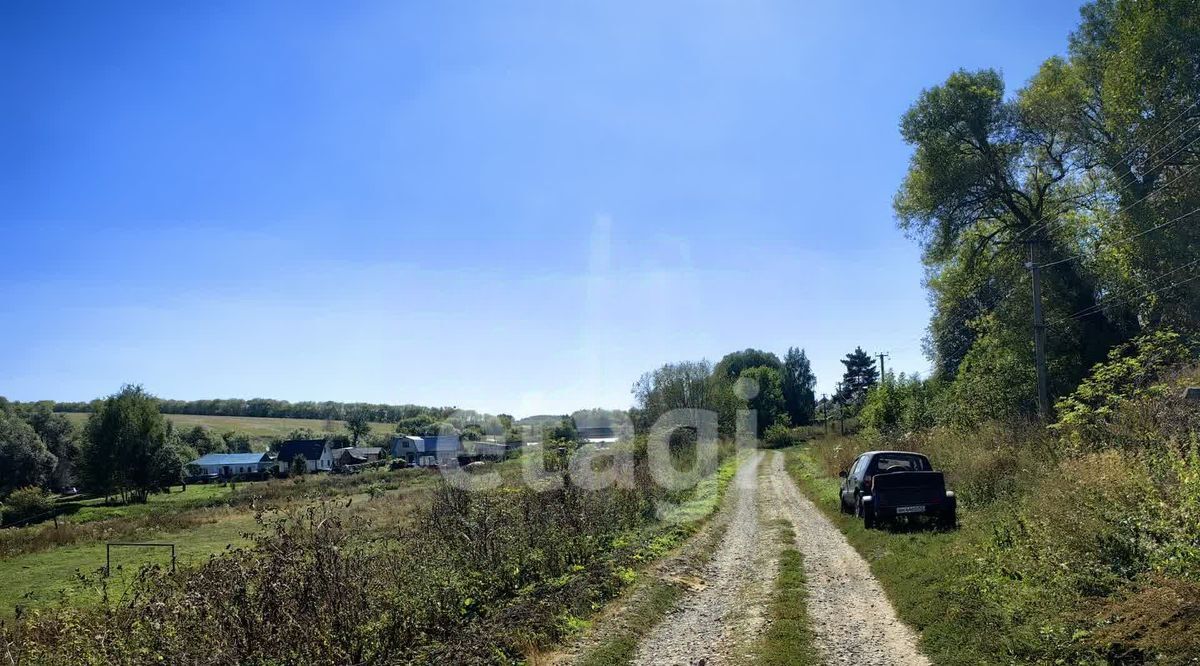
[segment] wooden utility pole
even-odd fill
[[[844,384],[842,381],[837,384],[837,392],[835,396],[837,399],[839,407],[838,408],[840,429],[841,435],[845,434],[844,422],[845,402],[844,398],[842,396],[842,388]]]
[[[884,358],[890,358],[890,354],[886,353],[880,353],[876,355],[879,359],[880,367],[880,380],[882,384],[886,380],[886,376],[884,362]]]
[[[824,422],[824,431],[825,435],[828,435],[828,401],[825,393],[822,393],[822,406],[824,413],[823,424]]]
[[[1033,331],[1035,347],[1035,361],[1036,367],[1039,417],[1044,421],[1049,418],[1049,403],[1045,348],[1045,324],[1043,316],[1041,292],[1041,268],[1037,262],[1037,239],[1029,241],[1029,261],[1026,266],[1031,272],[1033,323]]]

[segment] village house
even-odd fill
[[[379,447],[346,447],[332,450],[332,455],[334,468],[343,468],[375,462],[380,460],[383,454],[383,449]]]
[[[291,440],[283,442],[278,453],[278,468],[281,473],[289,473],[292,467],[293,460],[299,457],[306,461],[308,472],[329,471],[333,468],[333,460],[332,449],[327,440],[321,439],[313,440]]]
[[[454,435],[439,435],[420,437],[405,435],[395,436],[392,441],[392,451],[393,457],[404,460],[412,465],[430,467],[446,465],[465,454],[459,435]]]
[[[487,440],[473,442],[474,455],[479,458],[498,460],[503,460],[510,451],[517,450],[520,446],[520,442],[514,442],[508,443],[501,441]]]
[[[242,476],[252,476],[261,477],[270,473],[275,467],[275,462],[272,454],[265,452],[256,453],[209,453],[184,465],[190,476],[196,478],[232,478]]]

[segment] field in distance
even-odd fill
[[[342,434],[346,433],[344,421],[335,420],[263,417],[246,417],[176,414],[165,414],[166,418],[173,422],[177,430],[184,431],[200,425],[210,429],[217,434],[232,432],[248,435],[256,439],[263,439],[275,437],[284,438],[293,431],[300,428],[307,428],[317,435],[327,432],[331,434]],[[390,434],[394,432],[395,424],[387,423],[371,423],[372,433],[376,435]],[[63,414],[77,425],[83,427],[90,414],[72,412]]]

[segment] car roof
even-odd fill
[[[898,454],[920,456],[918,457],[929,458],[924,454],[909,451],[891,450],[878,450],[874,451],[868,451],[861,454],[859,456],[866,455],[873,456],[883,454]]]

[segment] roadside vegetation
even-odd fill
[[[859,436],[821,438],[790,452],[791,470],[870,562],[903,618],[921,631],[924,648],[936,663],[1194,664],[1200,647],[1200,404],[1184,397],[1184,388],[1200,384],[1200,283],[1195,279],[1200,243],[1200,73],[1200,6],[1193,2],[1100,0],[1085,4],[1064,56],[1049,57],[1032,79],[1011,90],[998,70],[960,70],[920,93],[899,124],[914,154],[894,202],[900,227],[921,246],[934,313],[925,345],[934,366],[930,377],[867,373],[866,390],[845,392],[864,355],[849,354],[837,411],[855,416]],[[836,512],[837,473],[866,449],[904,449],[927,454],[958,493],[961,529],[955,532],[863,530],[859,523]],[[1032,335],[1031,267],[1036,269],[1046,330],[1044,377],[1049,400],[1039,405],[1039,363]]]
[[[218,655],[223,662],[386,663],[502,663],[519,660],[578,628],[607,601],[636,579],[638,570],[682,542],[715,506],[729,474],[726,470],[686,492],[663,492],[646,479],[643,456],[635,487],[588,491],[569,483],[557,489],[505,486],[489,491],[467,491],[440,484],[412,502],[412,518],[399,524],[380,525],[380,515],[355,514],[330,501],[260,515],[261,527],[247,547],[234,549],[173,575],[161,567],[145,567],[116,598],[99,582],[100,607],[69,604],[21,617],[0,629],[11,655],[31,663],[104,663],[131,654],[155,654],[171,662],[205,663]],[[293,619],[315,616],[332,618],[316,627]],[[675,506],[675,515],[658,516],[663,501]]]
[[[857,437],[817,439],[809,447],[789,450],[789,470],[867,559],[905,620],[921,631],[923,646],[936,663],[1186,663],[1200,653],[1200,475],[1200,408],[1183,398],[1183,387],[1200,383],[1200,370],[1168,369],[1156,382],[1146,372],[1147,358],[1131,352],[1098,367],[1078,392],[1060,402],[1061,420],[1050,429],[1031,423],[992,423],[965,430],[946,425],[891,435],[871,428]],[[960,495],[960,531],[864,530],[860,521],[837,512],[838,475],[861,450],[893,447],[927,454],[947,475],[947,483]],[[1069,405],[1100,396],[1108,409],[1076,410]],[[1096,382],[1122,384],[1095,393]]]

